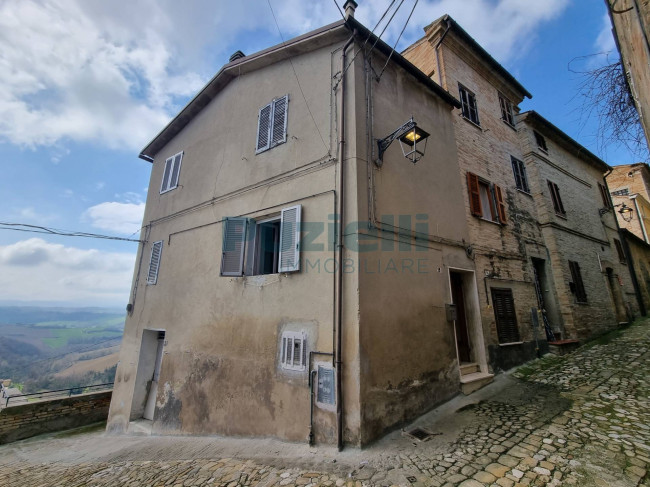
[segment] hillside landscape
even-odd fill
[[[0,378],[9,379],[26,393],[104,383],[113,381],[124,324],[124,313],[120,310],[101,308],[54,308],[30,306],[0,306]]]

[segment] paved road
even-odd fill
[[[442,486],[478,487],[483,486],[650,486],[650,373],[650,319],[565,357],[549,356],[520,368],[516,373],[499,375],[493,384],[468,397],[459,397],[415,421],[407,430],[418,426],[434,436],[422,442],[398,430],[365,450],[350,448],[340,453],[331,448],[311,448],[303,444],[289,444],[267,439],[256,440],[174,437],[111,437],[98,430],[37,438],[0,447],[0,485],[37,487],[42,486],[259,486],[268,487],[281,485],[362,487],[367,485]]]

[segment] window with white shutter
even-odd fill
[[[163,241],[155,241],[152,245],[149,268],[147,278],[147,284],[154,285],[157,283],[157,280],[160,263],[163,244]]]
[[[244,255],[246,244],[246,240],[248,220],[245,218],[226,218],[224,222],[223,229],[222,259],[221,264],[221,276],[242,276],[244,268]]]
[[[225,218],[224,226],[223,249],[221,271],[221,276],[263,275],[298,271],[300,267],[300,240],[301,204],[282,209],[280,213],[260,219],[232,218]]]
[[[166,160],[160,192],[161,194],[176,188],[178,183],[183,153],[182,151]]]
[[[298,271],[300,267],[300,255],[299,257],[300,237],[301,205],[287,208],[282,210],[282,215],[280,237],[280,255],[279,272],[289,272]]]
[[[282,335],[280,356],[281,367],[285,369],[296,370],[305,370],[307,363],[307,346],[305,333],[300,332],[284,332]]]
[[[260,153],[285,142],[286,142],[288,105],[289,98],[287,94],[274,100],[269,104],[260,109],[258,117],[258,124],[256,148],[256,153]]]

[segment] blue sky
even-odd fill
[[[136,2],[92,0],[0,0],[0,146],[3,156],[0,173],[0,220],[125,237],[138,235],[151,168],[150,164],[137,158],[138,152],[238,48],[248,54],[282,41],[266,0],[225,1],[221,0],[140,0]],[[566,68],[574,58],[615,49],[603,0],[421,0],[398,48],[402,49],[421,36],[424,25],[448,12],[534,95],[521,105],[522,110],[534,109],[612,165],[637,161],[632,154],[620,147],[608,147],[601,153],[594,137],[595,123],[581,123],[576,93],[580,80]],[[50,236],[0,230],[0,302],[38,301],[64,305],[124,306],[128,301],[137,243]],[[285,40],[341,18],[333,0],[270,0]],[[360,0],[356,18],[372,29],[390,0]],[[406,0],[383,38],[393,45],[415,0]],[[603,55],[586,61],[591,66],[605,61]]]

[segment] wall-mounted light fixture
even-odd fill
[[[395,139],[399,140],[404,157],[415,164],[423,156],[426,149],[427,140],[430,134],[418,127],[416,122],[412,118],[385,138],[377,140],[378,148],[378,158],[375,162],[380,167],[383,163],[383,154]]]
[[[617,206],[621,206],[621,207],[618,211],[619,215],[620,214],[624,221],[629,222],[632,220],[633,216],[633,209],[625,204],[626,203],[623,203],[619,205],[615,205],[615,207]]]

